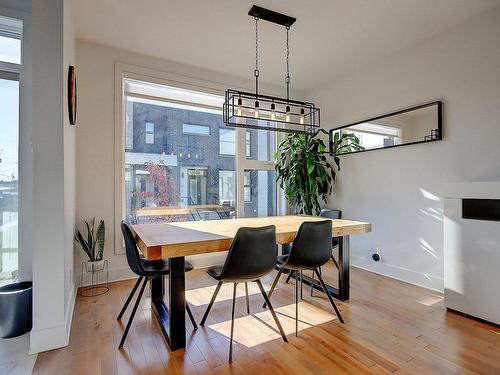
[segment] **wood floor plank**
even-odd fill
[[[272,297],[272,302],[289,340],[284,344],[268,310],[262,308],[262,299],[255,285],[250,284],[251,315],[246,314],[243,284],[237,290],[233,363],[228,365],[228,357],[232,290],[230,285],[223,286],[205,326],[194,331],[190,322],[186,323],[187,345],[185,350],[170,352],[150,308],[149,287],[143,298],[123,349],[117,348],[131,311],[131,305],[119,323],[116,317],[136,280],[127,280],[110,284],[110,291],[103,296],[77,297],[69,344],[66,348],[40,353],[32,373],[39,375],[100,375],[170,374],[174,375],[281,374],[319,375],[324,374],[392,374],[403,375],[440,374],[481,375],[500,374],[500,328],[446,311],[441,294],[358,269],[351,268],[351,301],[337,303],[345,319],[345,325],[338,322],[324,293],[317,291],[310,298],[308,287],[304,288],[304,299],[299,302],[299,338],[294,337],[295,325],[294,284],[285,284],[283,276]],[[197,321],[201,319],[215,287],[215,282],[200,269],[187,274],[187,298]],[[324,278],[333,284],[338,272],[329,265],[323,268]],[[274,272],[263,280],[267,291],[274,276]]]

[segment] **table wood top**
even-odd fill
[[[140,249],[148,259],[168,258],[208,253],[228,250],[237,230],[242,227],[259,227],[269,225],[276,225],[277,242],[282,244],[292,242],[298,229],[303,222],[329,220],[322,217],[302,215],[290,215],[288,216],[278,216],[250,218],[227,219],[203,221],[193,221],[155,224],[138,224],[132,226]],[[336,237],[371,232],[371,223],[347,220],[333,220],[332,235]]]

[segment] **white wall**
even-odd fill
[[[339,182],[328,206],[342,208],[344,217],[368,221],[373,224],[373,233],[352,237],[352,264],[438,290],[443,290],[443,182],[500,180],[500,13],[497,8],[438,35],[362,70],[356,71],[310,93],[308,98],[317,102],[322,110],[322,122],[325,127],[332,128],[395,110],[438,99],[444,100],[444,141],[342,156]],[[371,261],[370,256],[377,247],[381,249],[383,261],[379,263]]]
[[[69,120],[68,105],[68,92],[67,88],[68,80],[68,71],[70,65],[76,66],[75,51],[75,34],[73,26],[73,20],[72,1],[65,0],[64,4],[63,35],[63,109],[63,113],[64,169],[64,238],[65,260],[64,270],[65,300],[65,312],[66,316],[70,313],[69,309],[72,305],[71,299],[75,291],[73,272],[74,239],[76,202],[76,133],[75,126],[70,124]]]
[[[177,75],[178,82],[185,82],[194,79],[204,80],[207,88],[220,85],[252,89],[253,81],[204,70],[126,51],[77,40],[76,55],[79,78],[79,101],[77,133],[76,180],[77,189],[76,208],[76,223],[80,226],[84,219],[98,218],[106,222],[106,240],[104,257],[110,261],[110,281],[134,276],[127,266],[125,255],[115,255],[115,220],[120,220],[115,218],[115,169],[114,156],[115,134],[115,63],[127,64],[156,71],[160,74],[167,73]],[[81,261],[85,259],[83,253],[78,246],[75,252],[75,277],[78,284]],[[263,93],[282,94],[283,88],[262,84]],[[206,265],[215,259],[198,259],[198,266]],[[253,71],[249,69],[249,77],[252,77]],[[302,92],[293,94],[303,96]],[[161,47],[168,48],[168,44]]]
[[[68,123],[66,109],[67,65],[74,60],[74,37],[69,16],[70,9],[64,9],[70,6],[68,0],[46,0],[33,2],[33,52],[32,56],[33,74],[33,160],[33,243],[37,245],[33,252],[33,329],[30,336],[31,352],[39,352],[67,345],[74,301],[74,290],[72,278],[73,232],[75,196],[74,191],[75,182],[74,173],[75,148],[74,131]]]

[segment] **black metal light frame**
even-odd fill
[[[231,89],[227,89],[225,95],[225,101],[223,107],[223,118],[224,122],[227,126],[236,127],[268,130],[292,133],[314,133],[320,126],[320,109],[315,107],[314,103],[291,100],[283,98],[258,94],[259,106],[259,117],[257,118],[253,115],[255,108],[253,104],[256,99],[255,93],[245,92]],[[274,111],[270,108],[272,104],[276,105]],[[290,109],[289,113],[286,112],[287,105]],[[239,100],[241,100],[241,105],[237,105]],[[238,114],[238,109],[241,109],[241,114]],[[285,120],[288,114],[289,120]],[[302,116],[303,122],[300,121]],[[273,112],[275,117],[273,120]]]
[[[292,100],[289,97],[290,78],[288,64],[289,49],[288,44],[288,29],[295,23],[296,18],[292,17],[254,5],[247,13],[256,20],[256,65],[254,73],[256,82],[256,89],[254,93],[246,92],[233,89],[228,89],[225,93],[225,101],[223,105],[223,121],[226,126],[276,131],[290,133],[304,133],[313,134],[320,125],[320,109],[315,107],[314,103]],[[287,75],[285,80],[287,92],[286,98],[264,95],[260,94],[258,88],[259,71],[258,67],[257,20],[265,20],[285,27],[287,31]]]

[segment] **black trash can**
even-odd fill
[[[30,331],[32,327],[32,282],[30,281],[12,283],[1,287],[0,288],[0,338],[10,338],[22,335]]]

